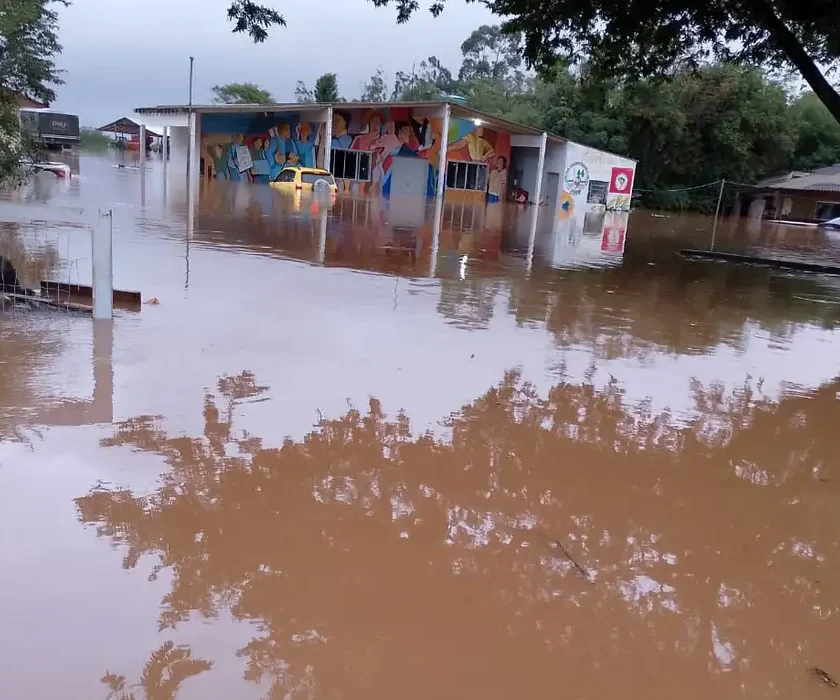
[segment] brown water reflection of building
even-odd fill
[[[267,697],[555,697],[560,687],[572,697],[618,697],[629,687],[646,688],[649,697],[803,697],[816,684],[805,669],[832,661],[838,605],[836,462],[839,378],[807,394],[793,392],[776,402],[761,397],[749,381],[734,391],[694,384],[695,415],[687,424],[626,400],[617,382],[602,389],[562,380],[543,397],[514,372],[444,420],[446,438],[415,433],[403,412],[389,418],[377,400],[336,418],[322,418],[302,440],[287,440],[278,450],[264,447],[262,438],[235,429],[234,420],[241,402],[257,401],[264,390],[252,374],[245,372],[222,380],[203,400],[204,434],[196,437],[168,436],[155,416],[140,416],[120,424],[104,446],[138,449],[160,455],[170,465],[159,488],[149,495],[99,487],[77,499],[79,518],[125,552],[124,566],[132,569],[145,554],[157,559],[156,571],[171,570],[172,588],[161,603],[160,628],[169,631],[194,614],[210,619],[227,608],[236,620],[255,622],[255,637],[238,651],[245,663],[244,681],[267,683]],[[554,542],[559,539],[588,575],[585,579]]]

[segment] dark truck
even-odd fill
[[[30,134],[42,145],[53,148],[70,147],[79,144],[80,136],[79,119],[77,115],[65,114],[47,110],[37,109],[24,109],[20,110],[21,129]]]

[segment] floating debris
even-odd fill
[[[571,554],[561,541],[551,537],[540,531],[535,531],[547,539],[552,547],[559,548],[567,559],[571,562],[580,574],[587,580],[589,580],[589,572],[585,569],[573,558]]]
[[[811,673],[818,677],[824,684],[830,686],[828,687],[837,688],[839,683],[829,674],[824,670],[816,666],[811,669]]]

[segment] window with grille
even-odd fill
[[[335,178],[353,180],[369,181],[371,178],[371,152],[343,149],[336,149],[331,149],[330,170],[333,174]]]
[[[447,168],[446,187],[450,189],[455,189],[481,191],[486,191],[487,187],[487,179],[488,167],[486,164],[460,161],[449,161]]]

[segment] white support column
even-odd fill
[[[448,103],[444,105],[444,111],[441,128],[441,142],[439,150],[438,165],[438,173],[436,187],[436,213],[437,211],[437,204],[443,202],[445,191],[445,185],[447,161],[448,138],[451,113],[451,108]]]
[[[332,128],[333,122],[333,108],[331,106],[327,108],[326,113],[324,137],[323,152],[323,169],[330,171],[331,157]]]
[[[198,169],[198,155],[196,146],[197,138],[197,116],[193,111],[189,116],[188,139],[187,164],[187,174],[190,182],[199,176]]]
[[[113,314],[113,256],[112,251],[113,211],[100,211],[97,220],[91,224],[91,244],[93,307],[93,319],[111,319]]]
[[[526,266],[527,274],[530,274],[532,270],[536,235],[540,210],[540,204],[542,193],[542,185],[547,145],[547,134],[543,133],[541,139],[539,151],[539,159],[537,173],[537,179],[534,199],[535,205],[531,213],[531,221]],[[549,215],[553,218],[554,214],[553,212]]]
[[[140,159],[140,163],[139,164],[141,168],[145,168],[146,162],[146,152],[145,148],[146,138],[146,129],[144,124],[139,124],[138,144],[139,148],[138,151]]]
[[[539,157],[537,173],[537,179],[534,200],[538,206],[542,196],[542,185],[544,174],[544,170],[547,146],[547,133],[544,132],[541,137],[539,149]]]

